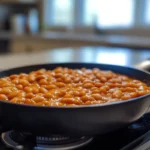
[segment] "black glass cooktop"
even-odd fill
[[[150,138],[150,133],[148,132],[150,129],[150,114],[145,114],[144,116],[137,121],[131,124],[127,127],[125,127],[125,128],[106,135],[97,136],[93,137],[93,139],[90,137],[82,138],[82,141],[88,141],[87,143],[83,144],[84,146],[76,148],[76,149],[85,150],[129,150],[133,149],[143,143],[144,140],[148,141]],[[5,134],[2,134],[0,142],[0,150],[5,150],[9,149],[16,150],[52,150],[54,149],[48,147],[48,143],[46,143],[42,142],[46,139],[46,140],[49,138],[37,137],[36,137],[28,135],[21,135],[13,131],[8,131],[12,133],[11,134],[9,138],[14,140],[17,145],[14,147],[13,148],[8,146],[6,143],[4,145],[3,136]],[[59,143],[59,148],[61,150],[64,148],[60,147],[64,145],[62,143]],[[145,149],[147,148],[143,149],[141,150],[146,150],[149,148]],[[56,141],[59,138],[55,138]],[[53,150],[58,150],[58,148],[56,149]],[[54,145],[56,146],[56,142]],[[150,143],[149,146],[147,147],[150,147]],[[6,139],[8,138],[7,136]],[[133,142],[134,140],[134,144]]]

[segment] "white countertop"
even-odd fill
[[[105,47],[104,47],[100,46],[102,47],[90,47],[72,48],[54,49],[41,52],[25,53],[13,53],[0,55],[0,68],[1,70],[20,66],[36,64],[44,63],[48,63],[67,62],[84,62],[101,63],[116,64],[121,65],[132,66],[143,61],[148,58],[150,58],[150,51],[148,50],[137,50],[126,48]]]

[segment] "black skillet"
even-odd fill
[[[15,104],[3,101],[0,101],[0,116],[1,124],[7,129],[12,129],[20,131],[28,132],[32,132],[36,134],[52,134],[75,135],[91,135],[104,134],[121,128],[138,119],[147,111],[150,104],[150,94],[124,101],[101,105],[94,105],[75,107],[49,107],[35,106],[19,104]],[[84,67],[89,68],[99,68],[105,70],[110,70],[119,73],[127,75],[134,78],[145,82],[150,86],[150,73],[146,72],[132,68],[113,65],[102,64],[82,63],[63,63],[59,64],[46,64],[29,66],[17,68],[12,69],[0,72],[0,77],[6,76],[23,72],[28,73],[34,70],[40,69],[41,68],[52,69],[58,66],[62,66],[72,68],[80,68]]]

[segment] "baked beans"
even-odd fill
[[[101,70],[97,68],[89,69],[84,68],[78,69],[71,69],[64,67],[58,67],[52,70],[41,69],[33,71],[28,74],[24,73],[16,74],[11,75],[6,77],[0,78],[0,100],[9,101],[13,103],[24,104],[36,105],[43,106],[74,106],[87,105],[102,104],[119,101],[122,101],[141,96],[150,93],[150,87],[143,82],[129,77],[128,76],[119,74],[111,71],[107,71]]]

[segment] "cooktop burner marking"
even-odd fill
[[[51,150],[49,149],[58,150],[68,150],[77,148],[82,147],[86,145],[91,142],[93,138],[92,137],[88,138],[89,137],[83,137],[85,138],[82,137],[81,139],[75,142],[73,142],[69,144],[55,145],[45,145],[37,144],[37,147],[36,145],[35,150]]]
[[[9,147],[13,148],[19,145],[18,144],[18,143],[12,140],[10,137],[11,132],[13,132],[13,130],[9,131],[4,133],[3,132],[1,136],[2,140],[7,147]]]
[[[36,142],[35,146],[33,146],[33,149],[36,150],[51,150],[49,149],[58,150],[68,150],[78,148],[86,145],[91,142],[93,138],[92,137],[88,137],[84,136],[78,138],[68,137],[57,135],[58,136],[52,135],[50,136],[35,136]],[[7,147],[14,148],[19,148],[20,145],[22,148],[25,146],[20,144],[22,143],[18,142],[15,142],[16,139],[14,139],[10,136],[14,133],[18,133],[12,130],[4,133],[2,133],[1,137],[3,142]],[[20,132],[18,135],[22,136],[22,134]]]

